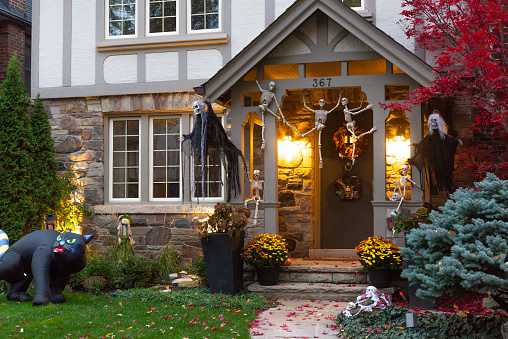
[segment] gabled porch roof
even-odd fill
[[[417,82],[423,86],[429,86],[435,78],[432,67],[418,57],[396,41],[339,0],[298,0],[291,6],[268,27],[211,78],[199,87],[195,88],[196,93],[205,96],[211,101],[215,101],[222,95],[248,71],[254,67],[264,58],[268,55],[296,29],[317,11],[321,11],[335,21],[386,59],[396,65]]]

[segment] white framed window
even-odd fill
[[[106,10],[106,38],[112,39],[116,38],[131,37],[137,36],[138,18],[138,0],[105,0]]]
[[[149,150],[150,154],[149,161],[149,193],[150,200],[157,201],[162,201],[181,200],[182,194],[182,185],[180,164],[181,162],[181,150],[179,138],[182,134],[181,125],[181,117],[152,117],[149,124],[150,132],[150,141]]]
[[[146,29],[147,35],[176,34],[178,33],[178,25],[179,21],[178,18],[179,0],[145,0],[147,7],[146,14],[147,12],[147,22]]]
[[[196,33],[218,31],[222,29],[221,25],[222,19],[222,0],[187,0],[187,33]]]
[[[342,2],[353,9],[358,10],[364,10],[365,8],[365,1],[367,0],[342,0]]]
[[[110,150],[109,159],[111,169],[109,177],[110,183],[110,200],[115,201],[140,201],[141,194],[140,183],[141,174],[140,159],[141,139],[140,118],[113,118],[110,120],[109,137]]]

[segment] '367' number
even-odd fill
[[[331,85],[331,78],[314,78],[312,79],[313,83],[312,86],[315,87],[330,87]]]

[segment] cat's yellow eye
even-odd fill
[[[60,241],[61,240],[61,236],[60,235],[57,237],[57,241]]]
[[[72,244],[77,240],[75,239],[71,239],[67,240],[67,243]]]

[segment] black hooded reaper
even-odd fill
[[[194,127],[190,134],[183,135],[182,144],[182,158],[184,153],[188,158],[192,157],[194,164],[200,164],[201,170],[201,195],[204,196],[205,192],[205,183],[207,169],[206,160],[211,150],[217,151],[220,156],[221,162],[226,174],[226,181],[227,201],[229,202],[231,198],[231,190],[234,190],[235,194],[241,190],[240,181],[239,156],[245,162],[242,152],[230,141],[224,129],[220,120],[213,111],[212,106],[210,102],[206,102],[207,109],[205,111],[205,102],[196,100],[193,104],[194,120]],[[196,183],[194,180],[194,191],[196,191]]]

